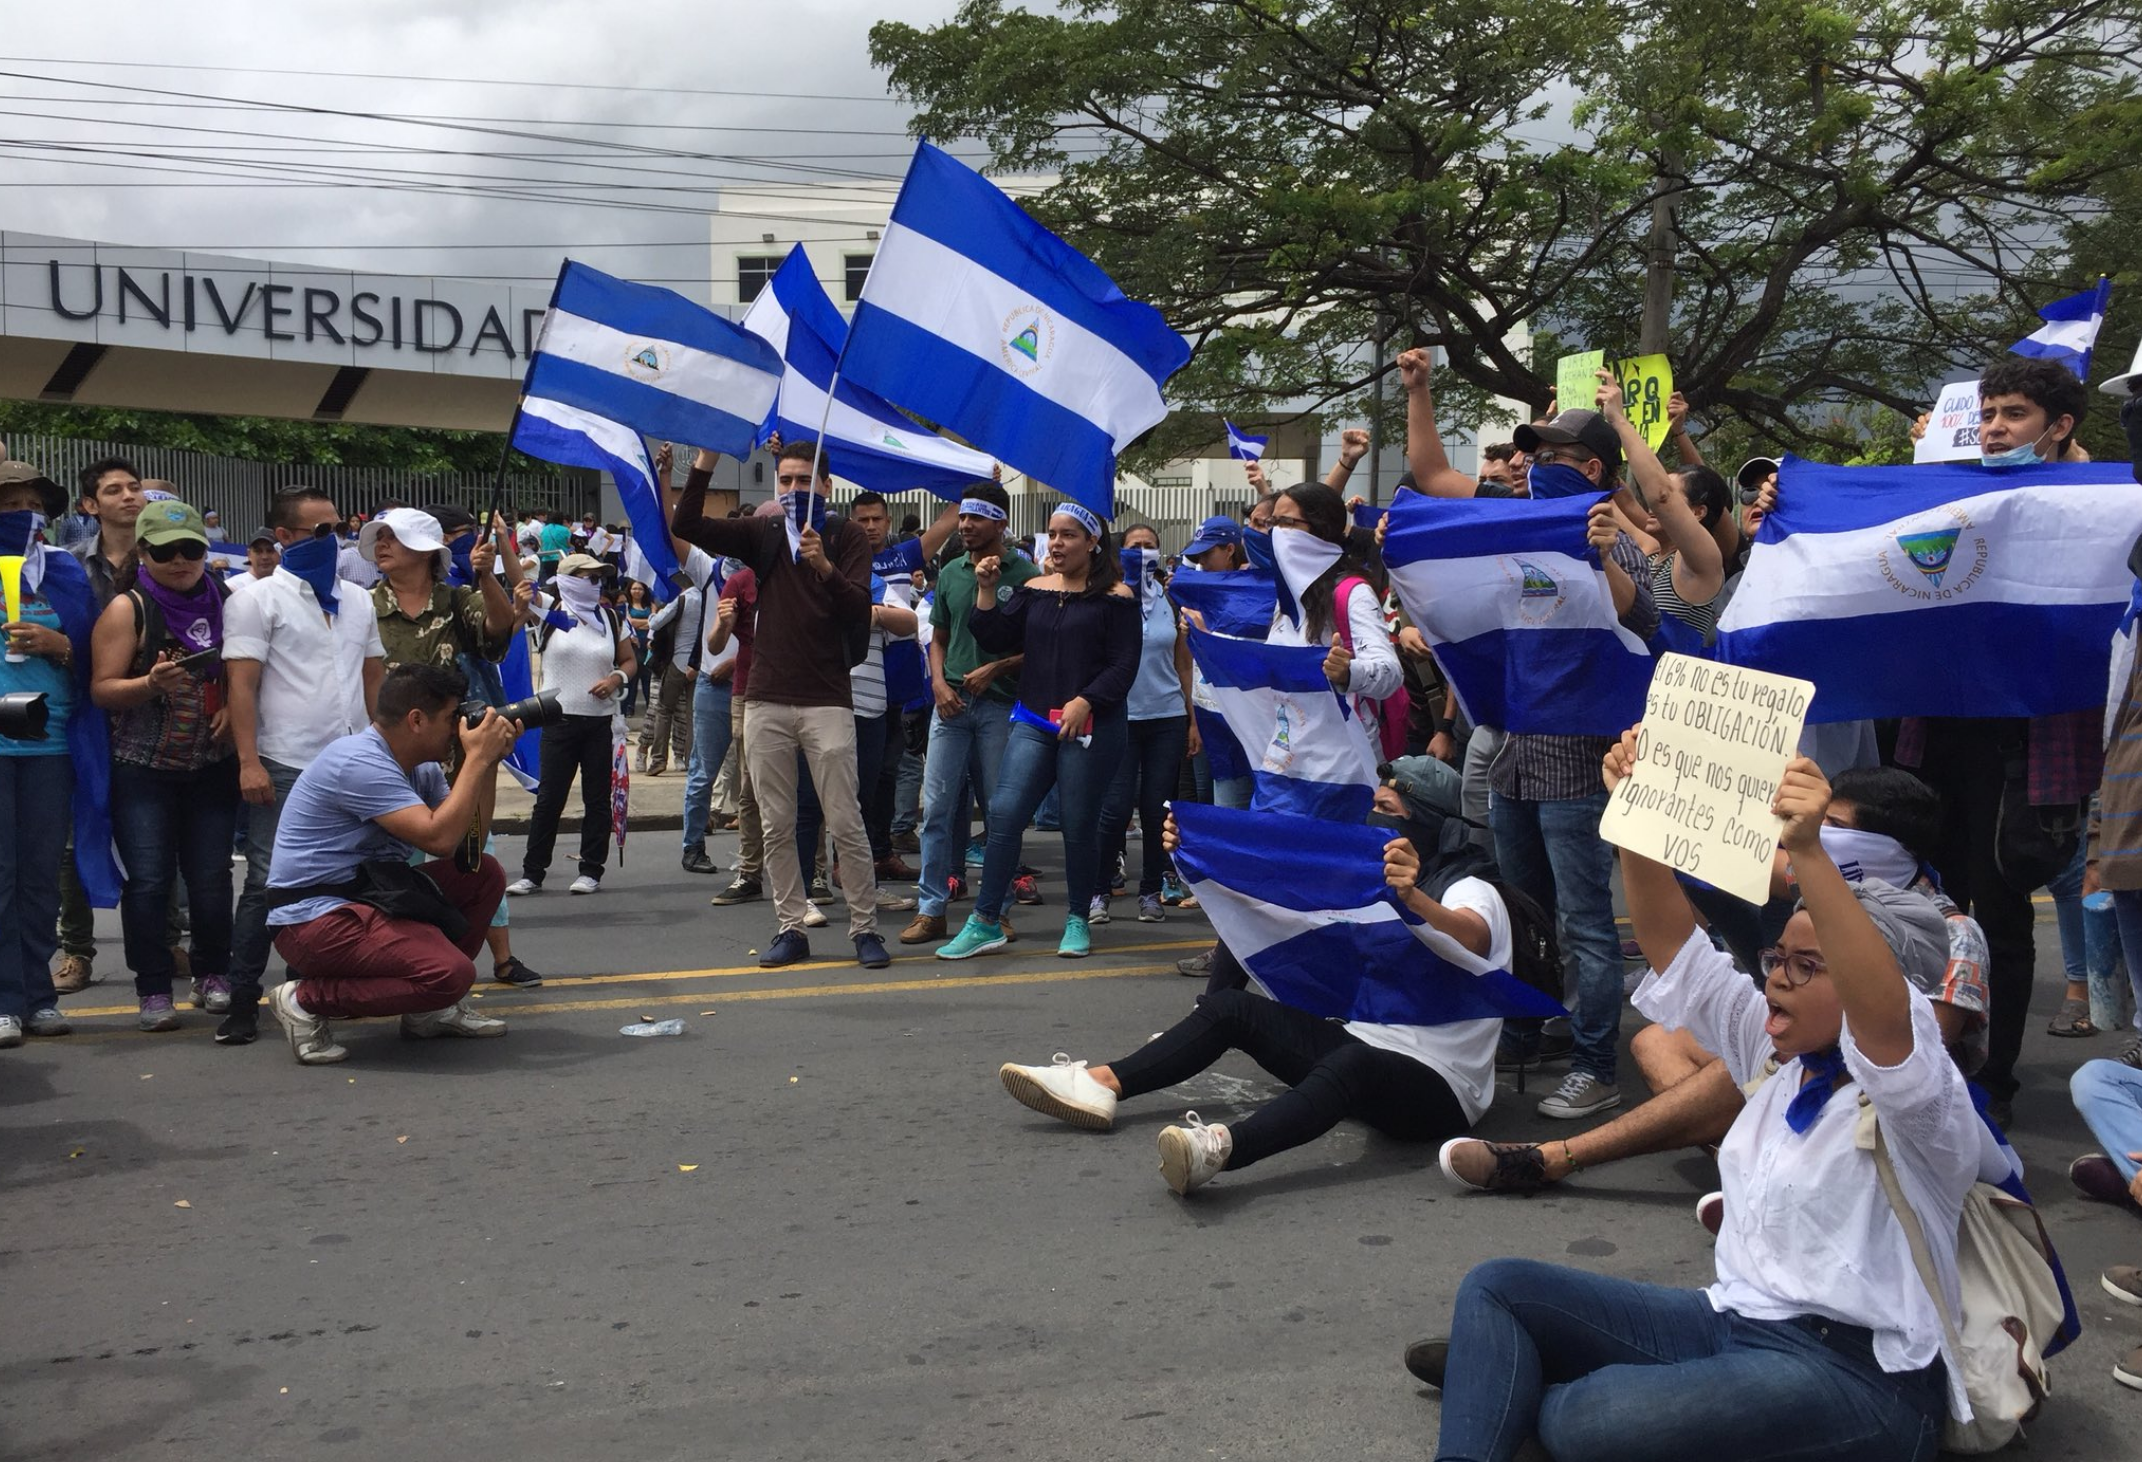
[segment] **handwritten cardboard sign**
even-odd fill
[[[1940,391],[1925,434],[1914,446],[1914,461],[1918,463],[1975,460],[1980,456],[1979,435],[1981,416],[1978,379],[1973,378],[1944,385]]]
[[[1767,900],[1780,822],[1769,810],[1780,779],[1797,746],[1815,687],[1811,682],[1671,653],[1659,657],[1638,735],[1636,771],[1616,786],[1601,822],[1601,837],[1758,905]]]
[[[1669,429],[1667,405],[1673,391],[1673,376],[1669,358],[1662,353],[1624,359],[1613,364],[1613,370],[1622,388],[1626,412],[1653,450],[1657,451],[1665,442]]]
[[[1606,358],[1603,349],[1562,356],[1558,362],[1557,373],[1556,412],[1574,409],[1596,409],[1598,385],[1597,372],[1605,368]]]

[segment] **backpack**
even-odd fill
[[[1407,733],[1412,709],[1411,696],[1403,680],[1396,690],[1379,701],[1360,696],[1352,697],[1357,713],[1372,724],[1381,756],[1387,761],[1405,755]],[[1345,607],[1350,589],[1357,585],[1373,594],[1373,587],[1361,576],[1348,576],[1335,585],[1333,597],[1333,620],[1343,645],[1351,653],[1355,651],[1349,620]]]

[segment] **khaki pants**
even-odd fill
[[[680,769],[688,767],[691,747],[691,699],[696,681],[671,664],[662,667],[658,684],[653,693],[654,705],[645,713],[639,747],[646,755],[648,771],[656,773],[666,771],[672,751]]]
[[[773,889],[780,931],[802,930],[807,905],[796,845],[797,817],[797,752],[803,754],[820,803],[830,841],[837,852],[851,938],[876,931],[876,883],[859,801],[854,716],[846,706],[805,707],[754,702],[748,717],[747,764],[763,827],[763,867]]]
[[[747,720],[748,704],[742,696],[734,696],[732,704],[732,737],[730,763],[734,768],[734,786],[739,824],[739,879],[760,880],[763,867],[763,828],[759,805],[755,797],[746,752],[748,725]]]

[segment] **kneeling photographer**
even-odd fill
[[[464,841],[482,784],[512,747],[520,726],[487,708],[473,726],[461,712],[468,681],[456,668],[404,664],[387,673],[380,686],[373,725],[327,746],[298,778],[280,817],[268,882],[269,922],[292,977],[271,992],[270,1004],[301,1064],[328,1064],[348,1058],[328,1028],[330,1018],[399,1015],[404,1038],[500,1036],[506,1023],[478,1015],[462,1003],[475,978],[474,956],[504,892],[505,874],[496,859],[483,855],[472,872],[458,868],[452,856]],[[465,774],[450,790],[441,763],[458,743]],[[434,860],[411,867],[410,856],[421,851]]]

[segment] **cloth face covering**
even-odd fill
[[[304,580],[312,589],[321,607],[330,615],[338,613],[337,572],[340,544],[333,536],[311,538],[285,547],[281,557],[281,566]]]
[[[1579,470],[1560,464],[1533,464],[1528,466],[1527,479],[1530,496],[1536,499],[1548,499],[1595,493],[1602,490]]]

